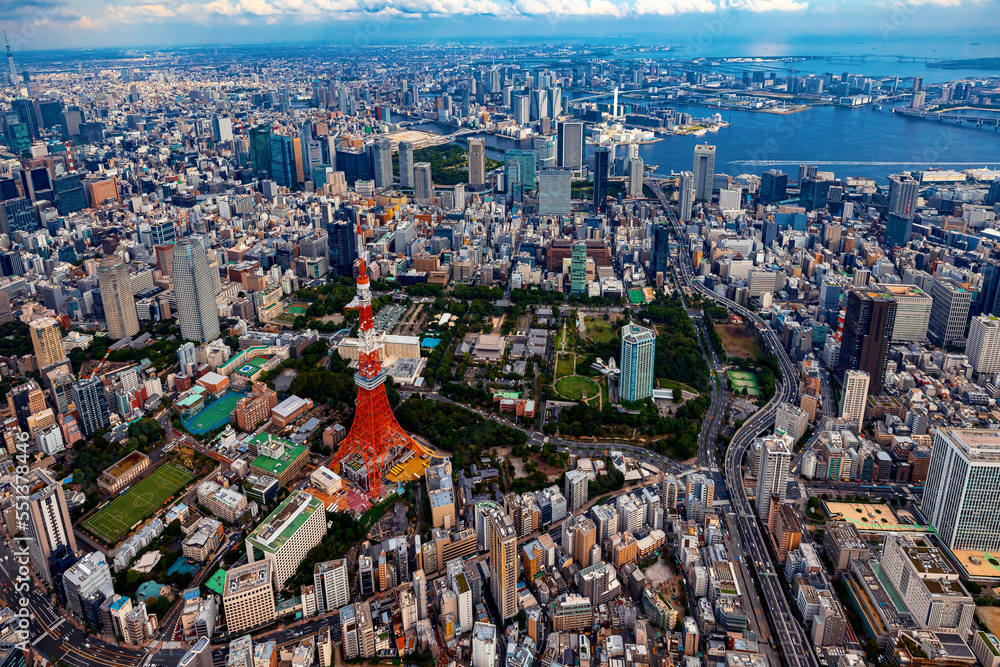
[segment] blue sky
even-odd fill
[[[987,52],[997,49],[989,31],[1000,32],[1000,0],[0,0],[0,25],[7,30],[14,48],[21,51],[79,47],[140,46],[313,41],[384,43],[407,41],[466,39],[543,39],[592,37],[621,42],[631,37],[645,42],[680,43],[692,41],[753,44],[798,41],[807,45],[809,36],[843,40],[844,52],[857,51],[856,40],[907,41],[914,48],[934,42],[944,25],[947,33],[966,41],[983,35],[981,48]]]

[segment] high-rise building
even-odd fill
[[[305,176],[303,158],[302,141],[300,136],[291,136],[283,134],[269,134],[269,147],[271,162],[271,176],[277,185],[291,189],[296,188],[305,181]]]
[[[485,182],[485,140],[481,137],[470,137],[468,140],[468,159],[469,185],[483,185]]]
[[[92,378],[79,380],[73,387],[74,399],[80,415],[80,427],[85,437],[89,437],[99,429],[110,427],[109,413],[105,397],[104,386],[100,378]]]
[[[557,130],[557,165],[563,167],[569,167],[576,170],[581,169],[583,164],[584,127],[581,121],[567,121],[559,123]]]
[[[233,133],[232,120],[227,117],[218,117],[213,118],[213,137],[216,142],[226,142],[233,141]]]
[[[408,141],[400,141],[398,145],[399,166],[400,178],[400,188],[409,189],[414,187],[414,173],[413,150],[413,144]]]
[[[968,320],[972,297],[971,292],[955,280],[948,278],[935,279],[932,291],[932,304],[928,332],[932,340],[944,346],[965,346],[965,331]]]
[[[886,210],[887,214],[895,214],[902,217],[912,217],[915,211],[917,201],[919,182],[908,175],[890,175],[890,180],[887,205]]]
[[[98,605],[114,594],[112,575],[104,554],[98,551],[94,551],[85,555],[63,574],[62,584],[65,592],[67,610],[72,613],[74,618],[81,619],[85,618],[85,599],[93,593],[99,592],[102,596]]]
[[[99,286],[105,313],[109,336],[116,341],[127,336],[135,336],[139,330],[139,323],[127,265],[124,259],[119,254],[103,258],[98,269]]]
[[[509,516],[497,507],[486,508],[490,540],[489,557],[491,593],[502,623],[514,617],[518,613],[517,594],[518,564],[516,532]]]
[[[275,587],[281,588],[295,572],[299,564],[308,552],[320,542],[326,533],[326,522],[324,504],[319,499],[298,489],[290,495],[246,538],[247,560],[251,563],[267,558],[273,562]]]
[[[860,432],[863,422],[869,392],[870,376],[867,372],[856,370],[850,370],[845,373],[843,381],[843,396],[840,417],[854,426],[855,431]]]
[[[688,170],[680,173],[678,180],[678,217],[680,221],[685,222],[691,220],[697,184],[694,174]]]
[[[628,163],[628,194],[633,197],[643,197],[644,161],[640,158],[631,158]]]
[[[572,512],[578,510],[586,504],[588,498],[589,488],[589,478],[587,474],[578,470],[571,470],[565,474],[564,493],[567,503],[567,511]]]
[[[380,136],[375,139],[372,149],[373,169],[375,184],[376,188],[386,188],[391,186],[393,182],[392,155],[392,146],[391,141],[388,137]]]
[[[331,611],[344,606],[350,602],[350,589],[347,562],[343,559],[317,563],[314,569],[314,584],[316,595],[316,602],[317,612],[321,614],[327,611]]]
[[[608,147],[604,146],[599,146],[595,151],[593,156],[594,162],[593,187],[593,207],[595,213],[600,212],[604,209],[607,192],[608,181],[610,170],[610,151]]]
[[[686,516],[687,520],[701,523],[704,519],[706,514],[711,514],[714,502],[714,480],[710,477],[700,473],[688,474],[687,481]]]
[[[504,168],[505,185],[507,193],[513,191],[512,186],[516,183],[523,185],[523,190],[533,190],[537,187],[536,156],[535,150],[513,149],[505,152],[504,156],[505,170]]]
[[[425,204],[429,203],[433,196],[433,189],[431,169],[431,165],[426,162],[422,162],[414,164],[414,182],[413,187],[415,200],[420,204]]]
[[[270,624],[276,618],[275,571],[274,562],[270,557],[232,568],[226,574],[222,600],[228,630],[231,636],[244,631]]]
[[[622,341],[619,366],[621,370],[620,381],[620,396],[623,401],[640,401],[652,395],[655,348],[655,336],[652,330],[631,322],[621,328]]]
[[[584,514],[567,518],[562,527],[562,546],[566,554],[572,557],[581,568],[585,568],[591,565],[591,555],[594,546],[597,542],[597,527],[595,522]]]
[[[887,246],[904,246],[909,242],[912,231],[912,216],[898,214],[896,213],[889,213],[887,222],[883,232],[883,237],[884,241]]]
[[[879,284],[878,288],[892,295],[897,304],[897,309],[892,334],[892,342],[926,342],[932,306],[932,297],[915,285],[901,284]]]
[[[13,233],[17,231],[33,232],[38,230],[40,226],[31,199],[21,197],[0,202],[0,231],[13,239]]]
[[[511,110],[514,121],[518,126],[523,126],[530,122],[530,97],[527,95],[511,95]]]
[[[587,274],[586,270],[587,262],[587,246],[585,241],[578,241],[572,244],[570,270],[571,286],[571,293],[576,294],[583,294],[587,292]]]
[[[497,629],[493,624],[484,622],[476,622],[473,629],[472,646],[472,667],[495,667],[498,653]]]
[[[775,435],[762,438],[760,445],[760,462],[755,502],[758,516],[762,522],[768,522],[770,516],[772,499],[776,499],[779,503],[785,501],[787,490],[787,485],[791,456],[791,436],[779,436]]]
[[[993,315],[983,315],[972,318],[970,323],[969,336],[966,345],[966,353],[970,362],[977,373],[993,375],[1000,372],[1000,318]]]
[[[58,321],[51,317],[45,317],[29,322],[29,330],[37,363],[40,368],[57,362],[67,358],[62,339],[61,331]]]
[[[571,211],[571,194],[572,170],[568,167],[542,167],[538,173],[539,183],[538,194],[540,215],[569,215]]]
[[[653,239],[650,257],[650,267],[653,280],[656,280],[658,274],[663,274],[663,276],[667,276],[669,268],[670,252],[670,239],[671,227],[667,224],[655,224],[653,228]]]
[[[716,147],[706,144],[696,145],[694,151],[693,172],[695,179],[695,190],[694,199],[711,201],[713,189]]]
[[[842,382],[848,370],[861,370],[867,372],[870,377],[869,391],[871,395],[879,395],[882,391],[888,347],[895,324],[897,305],[892,295],[884,292],[873,292],[854,289],[847,293],[844,330],[841,342],[837,373]]]
[[[71,554],[77,552],[77,546],[62,485],[43,470],[34,471],[37,479],[43,486],[28,497],[28,516],[24,528],[30,558],[35,569],[50,586],[56,585],[49,565],[51,556],[65,546]]]
[[[177,315],[183,339],[201,342],[208,342],[218,337],[220,333],[219,321],[214,284],[206,252],[200,235],[181,239],[174,247],[172,274],[177,301]]]
[[[921,510],[943,544],[953,550],[985,551],[994,552],[1000,549],[1000,512],[996,511],[1000,496],[1000,436],[996,431],[975,429],[950,429],[940,428],[935,434],[924,494],[921,503]]]
[[[761,204],[767,205],[787,199],[787,189],[788,175],[777,169],[772,169],[762,173],[758,199]]]
[[[261,126],[251,128],[249,133],[250,153],[250,159],[255,171],[267,178],[271,178],[271,157],[270,144],[271,126]]]

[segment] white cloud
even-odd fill
[[[636,0],[633,9],[637,15],[670,15],[690,13],[711,13],[716,11],[717,7],[711,0]]]
[[[728,4],[723,6],[732,9],[753,12],[775,12],[802,11],[808,8],[809,4],[804,1],[800,2],[795,0],[729,0]]]

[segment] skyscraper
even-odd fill
[[[919,182],[908,175],[891,175],[886,210],[887,214],[894,214],[904,217],[911,217],[916,209]]]
[[[669,259],[670,247],[669,243],[670,235],[670,226],[666,224],[655,224],[653,227],[653,240],[651,249],[650,266],[652,275],[655,280],[657,274],[661,273],[666,275],[669,269]]]
[[[413,144],[408,141],[400,141],[398,145],[400,180],[400,187],[405,189],[414,188],[414,183]]]
[[[762,173],[760,188],[758,198],[760,204],[767,205],[784,200],[787,196],[787,187],[788,175],[777,169],[772,169]]]
[[[182,239],[175,245],[173,257],[172,274],[177,301],[177,314],[182,337],[187,340],[206,342],[213,340],[220,335],[219,321],[214,284],[205,249],[200,236],[195,236]]]
[[[965,331],[971,306],[972,295],[963,285],[949,278],[935,279],[932,291],[932,304],[928,332],[933,340],[944,346],[965,346]]]
[[[350,602],[350,589],[347,562],[343,559],[316,563],[314,570],[314,583],[317,601],[317,612],[322,613],[343,607]]]
[[[652,396],[655,349],[655,335],[651,330],[631,322],[622,328],[622,337],[620,359],[620,395],[622,400],[631,401],[639,401]]]
[[[680,173],[678,180],[678,219],[683,222],[690,221],[692,216],[692,211],[697,184],[696,180],[693,173],[689,171],[685,171]]]
[[[1000,513],[996,510],[1000,497],[1000,438],[996,431],[975,429],[949,429],[941,428],[936,431],[921,506],[921,510],[941,541],[951,550],[996,551],[1000,548]]]
[[[420,204],[425,204],[429,202],[433,196],[433,189],[431,169],[431,165],[426,162],[421,162],[414,165],[414,198]]]
[[[517,596],[518,563],[516,534],[511,518],[498,507],[486,509],[488,513],[490,545],[489,550],[490,583],[492,596],[503,623],[518,613]]]
[[[228,142],[233,140],[232,121],[229,117],[217,117],[213,118],[213,138],[218,142]]]
[[[532,190],[536,188],[536,155],[534,150],[514,149],[505,152],[504,156],[505,168],[505,184],[508,192],[512,191],[511,186],[516,183],[522,184],[525,190]]]
[[[983,315],[972,318],[970,323],[969,336],[966,345],[966,353],[970,362],[977,373],[994,374],[1000,372],[1000,318],[992,315]]]
[[[392,155],[392,149],[391,140],[387,137],[377,137],[374,142],[372,150],[373,168],[374,178],[376,187],[381,188],[386,188],[391,186],[393,182]]]
[[[80,415],[80,427],[85,437],[89,437],[98,430],[110,426],[109,412],[104,393],[104,386],[100,378],[90,378],[81,380],[74,384],[73,389],[74,399]]]
[[[912,228],[912,217],[908,215],[904,215],[890,212],[883,233],[883,238],[886,245],[891,246],[904,246],[909,242]]]
[[[583,162],[583,123],[579,121],[567,121],[559,123],[557,130],[557,160],[558,166],[572,168],[578,170],[582,168]]]
[[[772,435],[761,439],[760,448],[760,462],[755,502],[758,516],[762,522],[767,523],[770,515],[772,499],[776,499],[779,503],[785,501],[787,490],[787,481],[791,456],[790,440],[788,436]]]
[[[571,277],[571,293],[576,294],[582,294],[587,292],[587,278],[586,271],[587,249],[586,241],[577,241],[572,245],[571,252],[570,277]]]
[[[267,126],[259,126],[250,129],[250,155],[251,161],[256,172],[261,173],[267,178],[271,178],[271,162],[270,143],[271,127]]]
[[[867,372],[856,370],[850,370],[845,373],[843,384],[843,396],[840,417],[854,426],[855,432],[860,432],[863,423],[871,378]]]
[[[520,126],[524,125],[530,122],[530,99],[528,95],[512,95],[511,100],[511,111],[515,123]]]
[[[109,336],[114,340],[136,335],[140,329],[127,266],[124,259],[116,254],[102,259],[98,271],[99,286],[105,313]]]
[[[602,211],[604,208],[607,195],[607,188],[610,166],[610,151],[608,147],[604,146],[600,146],[595,150],[594,155],[593,196],[593,205],[595,213]]]
[[[642,197],[643,193],[644,163],[641,158],[631,158],[628,163],[628,194],[633,197]]]
[[[305,181],[305,176],[302,149],[301,137],[278,134],[269,134],[269,147],[271,162],[271,176],[278,185],[292,190]]]
[[[854,289],[847,293],[844,328],[837,371],[842,383],[848,370],[861,370],[867,372],[870,377],[869,392],[873,395],[881,395],[889,343],[891,339],[895,321],[897,305],[891,294],[882,292],[871,292]]]
[[[62,341],[61,331],[58,321],[51,317],[44,317],[29,323],[30,334],[37,363],[40,368],[57,362],[67,358]]]
[[[468,159],[469,185],[481,185],[485,183],[485,140],[481,137],[470,137],[468,140]]]
[[[706,144],[696,145],[694,151],[693,172],[695,179],[695,200],[711,201],[713,189],[716,147]]]
[[[569,215],[571,211],[571,193],[572,171],[570,167],[546,167],[539,170],[539,186],[538,190],[540,215]]]
[[[24,526],[25,535],[28,539],[29,556],[35,569],[51,587],[55,584],[49,565],[49,557],[63,547],[67,547],[70,552],[77,552],[77,546],[62,486],[44,470],[38,470],[33,473],[44,486],[30,495],[28,499],[28,519]]]

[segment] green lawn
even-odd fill
[[[555,384],[555,390],[568,399],[573,400],[581,400],[585,392],[588,399],[595,397],[600,393],[600,387],[590,379],[582,377],[562,377]]]
[[[86,528],[110,544],[115,544],[127,535],[135,524],[150,516],[163,504],[165,500],[187,485],[194,477],[175,463],[165,463],[155,470],[149,476],[135,484],[128,492],[114,500],[104,508],[85,522]]]
[[[556,377],[559,378],[569,375],[574,375],[574,370],[573,355],[568,353],[559,353],[556,362]]]
[[[752,372],[744,371],[728,371],[729,383],[731,388],[741,394],[745,388],[748,396],[760,396],[760,389],[755,376]]]
[[[583,319],[586,327],[588,336],[597,343],[604,343],[613,341],[616,337],[610,322],[605,321],[601,318],[587,316]]]

